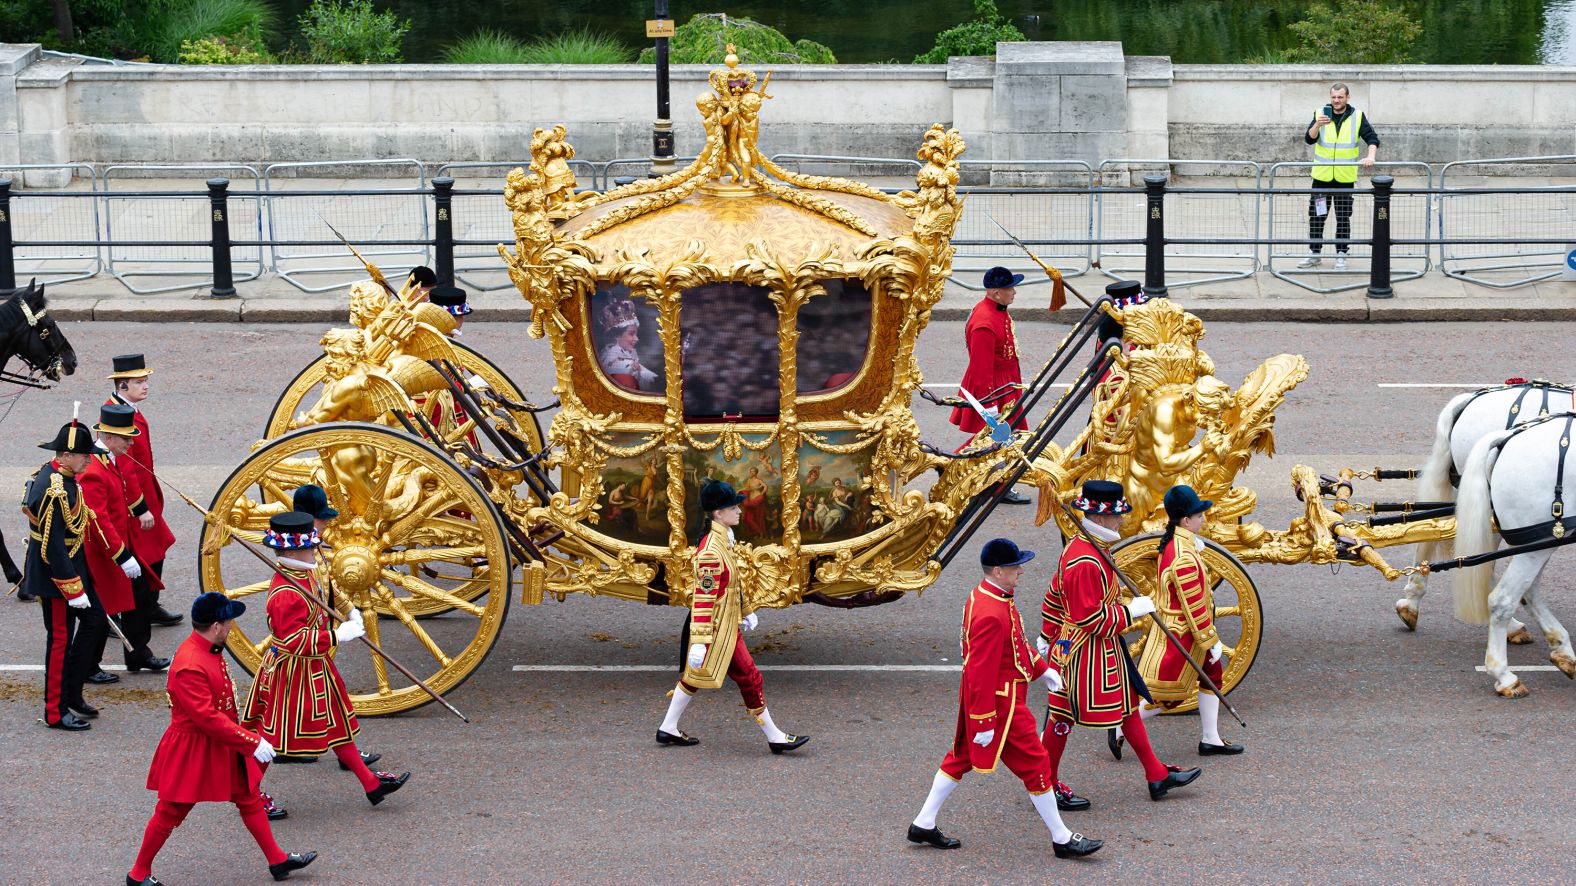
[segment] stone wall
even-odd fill
[[[1174,66],[1164,57],[1125,57],[1119,43],[1002,43],[996,58],[953,58],[948,65],[784,66],[773,71],[760,142],[768,152],[909,158],[931,122],[957,126],[971,145],[966,159],[1002,161],[1129,158],[1301,160],[1310,156],[1298,133],[1325,99],[1329,81],[1350,81],[1355,104],[1371,113],[1384,143],[1380,157],[1441,163],[1469,157],[1576,154],[1576,68],[1384,66],[1339,70],[1310,66]],[[268,163],[410,157],[436,163],[523,161],[533,128],[564,122],[582,160],[647,156],[654,105],[653,69],[645,66],[107,66],[42,56],[35,45],[0,44],[0,166],[19,163]],[[673,69],[673,112],[677,152],[692,155],[703,138],[692,101],[704,88],[708,67],[682,66]]]

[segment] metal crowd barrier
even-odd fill
[[[1571,243],[1576,243],[1576,188],[1569,185],[1528,186],[1511,201],[1503,201],[1503,186],[1476,187],[1453,183],[1493,167],[1523,167],[1544,172],[1541,177],[1550,177],[1550,167],[1563,166],[1565,176],[1576,176],[1576,155],[1457,161],[1445,165],[1439,173],[1438,230],[1441,243],[1439,267],[1445,275],[1490,288],[1505,289],[1552,279],[1562,274],[1568,247],[1545,244],[1464,244],[1448,242],[1447,232],[1459,233],[1463,239],[1510,239],[1520,236],[1536,239],[1560,231],[1568,232]]]
[[[470,192],[454,194],[452,205],[453,236],[456,241],[490,241],[493,245],[471,245],[455,243],[453,278],[478,291],[492,291],[513,288],[495,244],[512,242],[514,238],[512,220],[503,207],[503,190],[508,174],[514,168],[529,168],[529,160],[523,162],[497,163],[474,162],[445,164],[437,168],[433,181],[446,176],[475,180]],[[594,180],[599,174],[592,164],[580,161],[569,161],[576,176]],[[457,182],[457,187],[467,187]]]
[[[349,241],[409,241],[423,245],[386,245],[361,249],[362,255],[376,260],[391,279],[406,274],[412,267],[429,263],[430,230],[425,165],[417,159],[396,159],[272,164],[264,169],[263,187],[267,194],[267,239],[272,242],[333,241],[330,225]],[[307,246],[279,244],[272,249],[274,272],[306,293],[326,292],[341,288],[365,275],[362,267],[340,245]],[[387,170],[386,178],[410,177],[409,188],[359,189],[355,197],[328,196],[317,190],[295,195],[281,181],[308,173],[314,178],[332,177],[334,172],[362,171],[368,169]],[[302,277],[332,275],[332,282],[309,285]]]
[[[1168,287],[1183,287],[1252,277],[1259,269],[1257,240],[1263,218],[1258,193],[1243,195],[1235,189],[1219,189],[1219,193],[1203,193],[1197,188],[1185,194],[1168,194],[1166,210],[1168,232],[1175,237],[1239,242],[1231,244],[1188,244],[1167,246]],[[1101,274],[1112,279],[1129,278],[1144,268],[1145,249],[1114,245],[1108,242],[1142,236],[1145,226],[1146,199],[1142,192],[1100,188],[1097,199],[1095,237]],[[1173,159],[1114,159],[1103,161],[1096,171],[1102,184],[1115,175],[1128,180],[1133,171],[1162,172],[1169,177],[1187,174],[1219,176],[1224,175],[1250,179],[1255,192],[1262,188],[1263,170],[1258,162],[1229,160],[1183,160]]]
[[[149,196],[122,184],[140,178],[176,178],[202,180],[221,177],[257,193],[262,178],[254,167],[241,164],[127,164],[104,169],[102,201],[108,272],[135,294],[154,294],[211,286],[214,282],[211,251],[205,244],[211,234],[208,197],[204,194]],[[227,222],[232,240],[260,241],[263,216],[260,197],[232,196]],[[251,267],[236,280],[244,281],[259,278],[266,267],[261,246],[234,246],[231,263]],[[157,245],[128,245],[116,242],[116,230],[127,232],[121,240],[191,240],[192,246]],[[141,287],[132,282],[139,278],[192,278],[184,282]],[[158,238],[145,236],[148,230],[159,230]]]
[[[1372,238],[1372,191],[1364,185],[1372,178],[1360,170],[1358,182],[1348,198],[1352,206],[1349,237],[1343,242],[1337,238],[1338,215],[1335,197],[1344,196],[1339,189],[1331,189],[1326,211],[1319,266],[1304,268],[1295,267],[1311,255],[1310,216],[1321,193],[1310,193],[1313,165],[1360,166],[1357,162],[1316,163],[1301,161],[1272,164],[1266,175],[1267,254],[1265,267],[1273,276],[1311,292],[1326,294],[1370,287],[1368,263],[1372,256],[1367,242]],[[1392,240],[1426,241],[1431,227],[1432,202],[1428,193],[1394,193],[1388,212]],[[1390,281],[1398,282],[1422,277],[1431,266],[1427,242],[1391,245],[1390,259],[1404,264],[1392,267]],[[1432,170],[1426,163],[1410,161],[1376,161],[1374,171],[1395,177],[1397,188],[1432,189]],[[1359,263],[1342,270],[1332,268],[1340,245],[1348,246],[1347,259]],[[1294,185],[1287,180],[1295,176],[1298,180]]]
[[[23,200],[7,201],[9,208],[4,220],[14,227],[29,232],[30,239],[92,241],[99,240],[100,210],[99,197],[101,182],[97,170],[88,163],[68,164],[28,164],[0,165],[0,179],[11,178],[10,196],[25,196]],[[13,274],[22,279],[36,278],[45,283],[59,283],[91,278],[103,269],[102,250],[96,245],[48,247],[17,247],[13,254]],[[15,187],[28,180],[30,172],[57,179],[62,171],[89,181],[88,191],[60,196],[37,197],[26,196],[26,187]]]

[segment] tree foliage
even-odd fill
[[[730,16],[724,13],[695,14],[688,22],[679,26],[669,42],[670,62],[674,64],[722,64],[727,53],[726,48],[731,42],[741,63],[753,65],[772,64],[836,64],[837,60],[829,47],[807,39],[791,41],[778,30],[748,18]],[[640,53],[639,62],[654,63],[655,48],[646,48]]]
[[[1306,18],[1289,26],[1301,43],[1285,52],[1286,61],[1296,62],[1347,65],[1374,64],[1398,64],[1410,61],[1410,51],[1422,32],[1422,24],[1410,17],[1403,7],[1380,0],[1335,0],[1315,3],[1309,7]]]
[[[242,37],[215,36],[185,41],[180,45],[179,60],[180,64],[207,65],[238,65],[271,64],[275,61],[265,47],[258,43]]]
[[[998,42],[1021,42],[1028,39],[1019,29],[1000,14],[993,0],[973,0],[974,18],[938,34],[934,46],[914,59],[915,64],[945,64],[952,56],[994,56]]]
[[[369,0],[314,0],[297,20],[306,46],[304,62],[315,64],[397,63],[402,61],[402,42],[413,23],[408,19],[401,20],[393,11],[377,12]]]

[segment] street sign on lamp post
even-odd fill
[[[655,0],[655,18],[646,23],[647,36],[655,39],[655,61],[657,76],[657,118],[654,122],[651,176],[658,177],[675,172],[673,132],[670,111],[669,74],[669,38],[674,34],[674,24],[669,17],[668,0]]]

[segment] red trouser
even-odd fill
[[[142,844],[135,863],[129,874],[131,880],[140,881],[150,876],[153,860],[175,828],[179,826],[196,804],[176,802],[160,799],[146,828]],[[230,800],[237,808],[244,824],[259,846],[270,865],[284,861],[288,855],[275,842],[260,796],[244,790],[233,795]]]
[[[1000,760],[1013,774],[1022,780],[1030,794],[1040,795],[1051,789],[1055,783],[1052,765],[1045,748],[1040,742],[1035,719],[1024,698],[1018,695],[1002,745]],[[940,771],[958,781],[973,768],[969,745],[972,737],[961,733],[954,746],[941,763]]]
[[[733,654],[726,675],[738,685],[745,706],[753,712],[765,707],[762,676],[745,644],[741,631],[735,643]],[[697,688],[681,681],[681,686],[693,695]]]
[[[1122,719],[1120,725],[1125,739],[1139,756],[1144,768],[1147,781],[1159,781],[1165,779],[1169,770],[1153,752],[1144,724],[1136,709]],[[1058,777],[1059,765],[1072,724],[1071,720],[1060,714],[1053,714],[1042,736],[1043,746],[1048,755],[1053,779]]]

